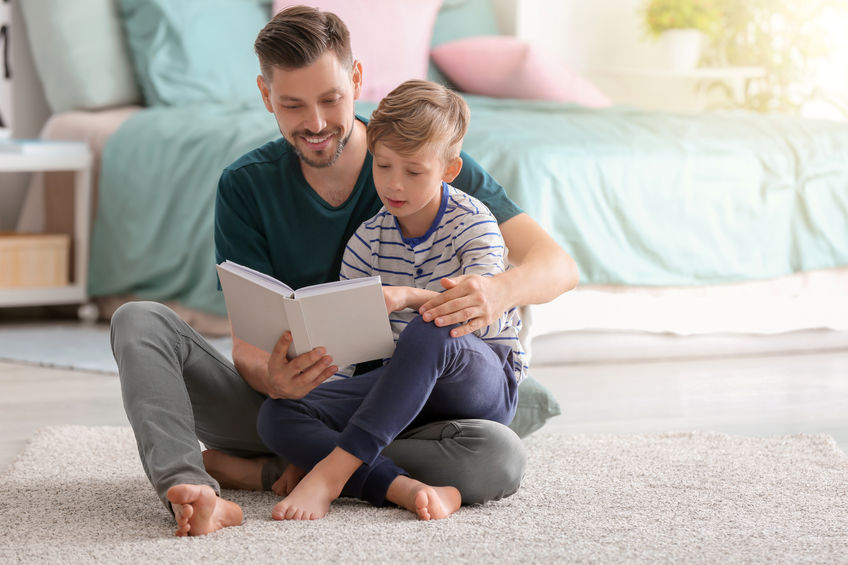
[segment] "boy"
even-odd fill
[[[345,491],[379,506],[386,499],[405,507],[424,519],[444,518],[459,508],[462,500],[459,490],[451,486],[431,486],[412,479],[380,452],[406,427],[451,418],[477,418],[508,424],[515,414],[517,385],[527,370],[518,339],[520,321],[515,307],[489,326],[459,338],[451,338],[451,329],[423,321],[417,311],[443,288],[444,278],[470,274],[493,276],[505,270],[506,250],[494,217],[480,201],[448,185],[463,167],[459,152],[469,119],[469,109],[461,97],[441,86],[424,81],[407,81],[391,92],[379,105],[367,127],[367,146],[372,155],[375,187],[384,207],[375,216],[361,225],[349,242],[342,261],[341,279],[380,274],[398,348],[386,365],[367,374],[327,384],[321,394],[310,394],[300,400],[267,400],[260,411],[257,429],[266,445],[298,467],[312,469],[283,501],[276,505],[272,514],[278,519],[315,519],[325,515],[332,501]],[[332,393],[362,390],[361,400],[347,402]]]

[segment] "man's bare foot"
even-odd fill
[[[264,465],[269,459],[268,457],[246,458],[235,457],[214,449],[209,449],[202,452],[205,469],[223,488],[243,490],[262,490],[262,470]]]
[[[386,498],[392,502],[409,510],[417,515],[421,520],[442,519],[457,511],[461,505],[461,494],[455,487],[449,486],[434,487],[402,475],[392,482],[387,492]]]
[[[241,508],[233,502],[219,498],[211,487],[204,485],[197,485],[184,484],[171,487],[167,492],[167,498],[172,506],[178,526],[176,536],[197,535],[204,535],[226,527],[242,524],[243,516]]]
[[[288,496],[300,482],[306,474],[304,470],[292,464],[288,464],[284,470],[283,473],[272,486],[271,489],[274,493],[280,496]]]

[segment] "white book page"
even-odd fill
[[[271,276],[228,260],[219,265],[220,268],[239,275],[263,287],[276,292],[286,297],[292,297],[294,291],[286,284]]]
[[[380,276],[373,276],[344,280],[334,281],[307,286],[294,291],[294,298],[297,299],[309,296],[313,296],[333,292],[344,289],[354,288],[376,284],[381,284]]]

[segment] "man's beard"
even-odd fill
[[[290,144],[292,147],[296,155],[306,164],[314,168],[326,168],[331,166],[339,159],[346,144],[349,140],[353,132],[353,127],[351,127],[348,134],[345,138],[339,140],[335,151],[330,157],[322,161],[317,161],[305,155],[295,143]],[[304,132],[302,133],[308,136],[317,137],[320,135],[313,135]],[[292,136],[296,139],[300,137],[301,133]]]

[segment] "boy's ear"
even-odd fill
[[[445,182],[449,183],[453,181],[458,175],[461,170],[463,162],[460,156],[458,156],[453,159],[449,161],[445,169],[442,179]]]
[[[270,92],[266,82],[263,75],[259,74],[257,77],[257,85],[259,89],[264,103],[266,108],[269,112],[273,113],[273,108],[270,101]]]

